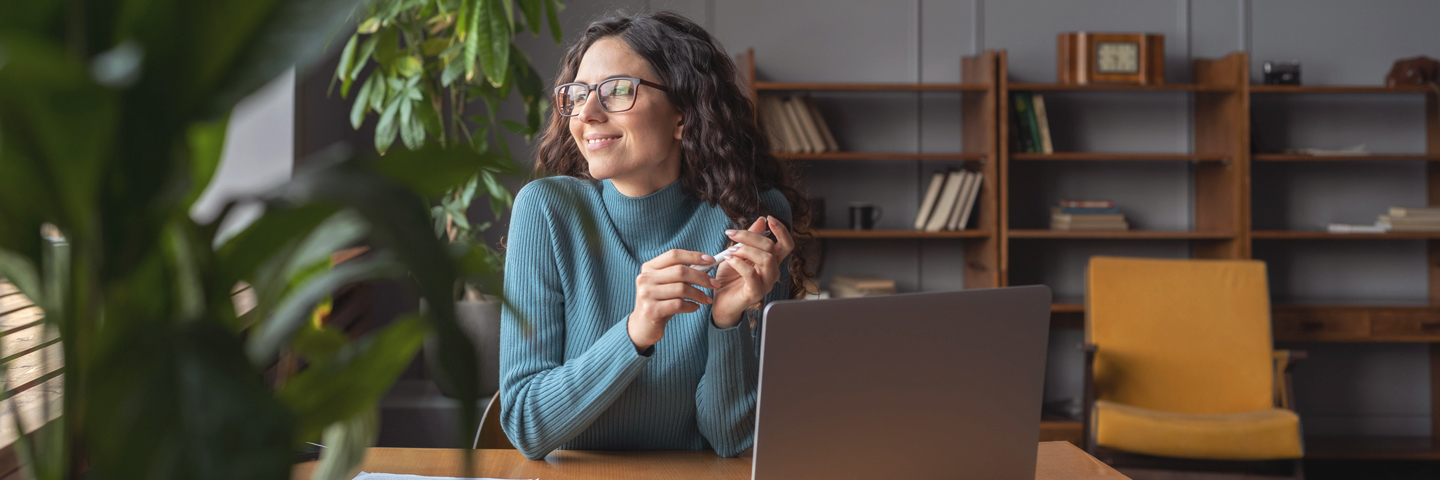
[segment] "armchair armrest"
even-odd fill
[[[1092,412],[1096,398],[1096,389],[1094,379],[1094,369],[1095,357],[1099,347],[1094,344],[1084,343],[1080,347],[1084,354],[1084,363],[1082,407],[1082,436],[1084,449],[1091,455],[1095,455],[1096,443],[1094,437],[1095,426],[1093,424]]]
[[[1308,359],[1308,352],[1303,350],[1290,350],[1280,349],[1273,352],[1275,386],[1274,393],[1276,406],[1282,408],[1294,411],[1294,393],[1292,375],[1293,362]]]

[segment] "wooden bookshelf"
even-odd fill
[[[1253,160],[1259,162],[1334,162],[1338,161],[1353,162],[1376,161],[1440,161],[1440,155],[1424,154],[1376,154],[1354,155],[1322,155],[1257,153],[1253,155]]]
[[[1142,230],[1110,231],[1091,231],[1032,229],[1013,229],[1008,231],[1009,238],[1016,239],[1106,239],[1129,240],[1234,240],[1238,235],[1234,232],[1170,231]]]
[[[807,161],[844,160],[912,160],[935,161],[986,161],[989,157],[982,153],[939,153],[879,152],[826,152],[824,153],[777,153],[776,156],[784,159]]]
[[[1330,233],[1323,231],[1294,231],[1272,230],[1255,230],[1250,233],[1251,239],[1268,240],[1440,240],[1440,232],[1396,232],[1374,233]]]
[[[815,232],[822,241],[918,240],[953,240],[961,243],[965,260],[962,275],[967,289],[1010,285],[1013,242],[1025,242],[1026,249],[1047,249],[1061,242],[1187,241],[1192,258],[1249,259],[1254,241],[1403,240],[1427,242],[1428,298],[1398,303],[1380,300],[1298,302],[1277,297],[1272,302],[1275,341],[1307,342],[1430,343],[1433,432],[1440,436],[1440,233],[1333,234],[1321,231],[1257,230],[1252,227],[1252,162],[1293,162],[1303,169],[1305,162],[1425,162],[1429,205],[1440,207],[1440,103],[1432,87],[1250,85],[1249,57],[1241,52],[1220,58],[1194,60],[1193,82],[1147,86],[1121,85],[1064,85],[1048,83],[1010,83],[1008,57],[1002,49],[962,58],[961,82],[952,84],[783,82],[756,81],[753,50],[740,61],[747,70],[752,99],[763,93],[829,92],[958,92],[961,98],[963,152],[946,153],[892,152],[847,152],[779,155],[790,161],[814,162],[810,168],[841,168],[842,164],[824,165],[824,161],[861,160],[895,161],[898,168],[918,168],[920,161],[959,161],[985,174],[972,231],[923,233],[909,230],[854,231],[830,229]],[[1034,225],[1034,220],[1011,219],[1012,179],[1011,162],[1030,162],[1029,168],[1046,168],[1054,162],[1190,162],[1193,222],[1186,231],[1061,231],[1012,227]],[[1011,92],[1042,92],[1126,94],[1165,93],[1191,96],[1193,151],[1186,153],[1065,152],[1036,154],[1009,151]],[[1422,153],[1379,153],[1356,156],[1322,156],[1251,152],[1251,94],[1287,95],[1382,94],[1421,94],[1426,98],[1426,150]],[[1435,437],[1308,437],[1307,459],[1440,459]],[[1052,328],[1084,328],[1084,300],[1057,298],[1052,305]],[[1047,419],[1041,426],[1043,437],[1058,439],[1079,438],[1081,422]],[[917,200],[925,186],[917,179]]]
[[[1085,85],[1063,84],[1033,83],[1014,83],[1009,86],[1009,91],[1043,91],[1070,92],[1109,92],[1113,91],[1126,92],[1237,92],[1242,88],[1237,85],[1197,84],[1128,85],[1120,84],[1091,84]]]
[[[1159,153],[1103,153],[1081,152],[1058,152],[1049,154],[1025,153],[1012,153],[1010,160],[1015,161],[1178,161],[1201,162],[1223,162],[1228,161],[1229,157],[1221,155],[1167,154]]]
[[[994,232],[985,230],[967,230],[928,232],[912,230],[856,230],[834,229],[819,229],[814,231],[817,238],[828,239],[982,239],[992,237]]]
[[[816,229],[815,234],[820,241],[841,240],[959,240],[966,262],[962,275],[965,288],[992,288],[1000,285],[999,192],[1000,186],[998,132],[995,123],[1000,94],[997,53],[992,51],[961,58],[960,83],[894,83],[796,82],[761,81],[757,78],[754,49],[750,49],[736,62],[745,70],[752,101],[758,102],[762,93],[778,94],[812,92],[897,92],[918,94],[924,92],[955,92],[960,95],[962,151],[953,153],[877,152],[777,153],[777,157],[791,161],[816,162],[872,160],[891,161],[914,168],[921,161],[942,161],[967,162],[969,168],[982,173],[982,183],[972,214],[974,228],[968,230],[929,232],[910,230],[874,230]]]
[[[756,91],[835,91],[858,92],[884,91],[915,92],[930,91],[985,92],[991,87],[986,84],[967,84],[963,83],[955,84],[893,83],[835,83],[813,82],[768,82],[762,81],[754,83]]]
[[[1253,85],[1248,88],[1251,93],[1300,94],[1368,93],[1387,94],[1418,93],[1422,94],[1435,92],[1431,86],[1398,86],[1394,87],[1378,86],[1345,86],[1337,85],[1333,86],[1299,85]]]

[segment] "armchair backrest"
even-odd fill
[[[1092,257],[1087,272],[1086,340],[1098,347],[1094,371],[1097,398],[1160,411],[1183,413],[1232,413],[1272,408],[1274,380],[1269,296],[1264,262],[1249,260],[1183,260]]]

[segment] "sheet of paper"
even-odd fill
[[[375,473],[360,472],[353,480],[508,480],[506,479],[480,478],[440,477],[423,476],[403,474]],[[537,479],[519,479],[522,480],[539,480]]]

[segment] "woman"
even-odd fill
[[[535,172],[545,177],[527,184],[516,196],[507,243],[505,292],[510,304],[503,310],[501,365],[502,424],[512,443],[528,457],[537,460],[555,449],[712,449],[722,456],[734,457],[752,445],[758,368],[757,341],[752,325],[763,302],[797,297],[806,278],[803,259],[789,256],[796,246],[792,224],[805,231],[810,212],[789,168],[774,158],[755,124],[755,112],[744,91],[734,82],[736,67],[716,41],[698,25],[676,14],[664,12],[611,17],[594,22],[566,53],[553,100],[557,109],[540,142]],[[710,275],[692,266],[715,266],[711,253],[733,251]]]

